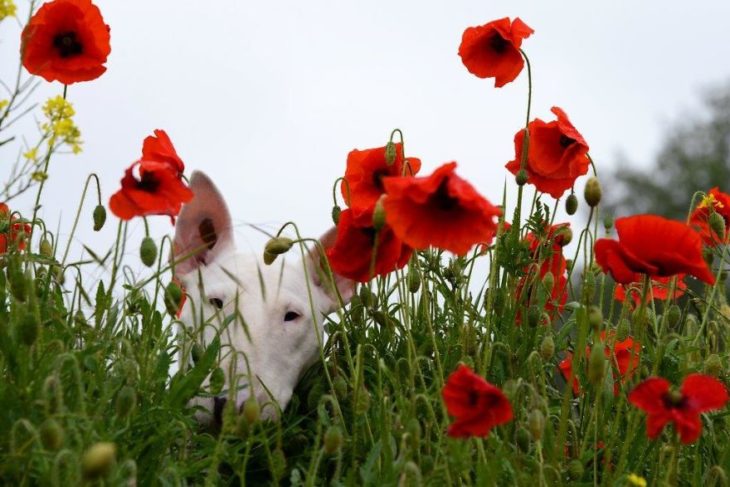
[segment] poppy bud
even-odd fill
[[[568,465],[568,469],[567,470],[569,478],[574,481],[580,480],[583,476],[585,470],[583,465],[580,460],[575,459],[571,461]]]
[[[93,212],[93,231],[99,231],[104,226],[106,219],[106,211],[103,205],[97,205]]]
[[[722,359],[716,354],[713,353],[707,357],[704,363],[704,370],[706,374],[714,377],[718,377],[721,373],[723,369]]]
[[[620,320],[617,327],[616,336],[616,341],[622,341],[626,339],[630,334],[630,324],[629,320],[624,318]]]
[[[155,243],[152,238],[147,236],[142,241],[140,248],[140,257],[143,264],[148,267],[152,267],[154,265],[157,255],[157,248]]]
[[[116,444],[108,442],[98,442],[89,448],[84,454],[82,458],[82,469],[83,477],[89,479],[94,479],[107,476],[110,472],[116,461]]]
[[[710,214],[708,222],[711,229],[718,237],[722,241],[724,240],[725,236],[726,227],[725,222],[722,216],[714,211]]]
[[[40,425],[40,432],[41,442],[46,450],[55,451],[59,449],[63,444],[64,438],[64,434],[63,430],[57,421],[52,418],[48,418]]]
[[[515,440],[518,447],[524,452],[528,452],[530,445],[530,432],[522,426],[521,428],[517,429],[515,433]]]
[[[528,175],[525,169],[520,169],[517,174],[515,178],[516,183],[518,186],[522,186],[526,184],[528,180]]]
[[[595,292],[596,288],[595,275],[589,271],[585,271],[584,278],[582,290],[582,300],[585,302],[592,302]]]
[[[716,487],[723,486],[723,487],[728,485],[728,479],[727,475],[722,467],[718,465],[713,465],[705,475],[704,485],[707,487]]]
[[[591,352],[588,361],[588,368],[587,375],[589,382],[595,386],[599,385],[603,380],[605,372],[605,364],[606,360],[604,354],[603,348],[600,343],[595,343],[591,350]]]
[[[562,247],[567,246],[572,240],[573,236],[573,232],[569,227],[565,226],[560,228],[555,234],[555,243]]]
[[[357,400],[355,404],[355,410],[356,414],[361,415],[365,414],[368,410],[370,405],[370,394],[364,386],[361,386],[359,393],[357,396]]]
[[[27,299],[28,291],[28,282],[30,279],[22,270],[20,262],[16,259],[11,259],[8,264],[7,273],[11,293],[16,300],[23,302]]]
[[[30,346],[34,344],[40,332],[40,321],[36,314],[31,311],[29,311],[24,314],[19,323],[18,328],[18,334],[21,341],[24,345]]]
[[[397,155],[396,150],[396,145],[390,140],[385,147],[385,160],[388,166],[394,165]]]
[[[122,387],[118,393],[115,404],[116,414],[118,418],[124,418],[130,415],[133,411],[136,405],[137,399],[135,390],[132,386],[126,385]]]
[[[667,323],[671,328],[678,324],[681,318],[682,313],[680,308],[677,304],[673,304],[666,310],[667,316]]]
[[[542,278],[542,282],[544,289],[549,296],[552,292],[554,285],[554,276],[552,272],[548,270]]]
[[[81,309],[78,309],[75,313],[73,319],[75,324],[81,327],[87,327],[89,326],[87,321]]]
[[[419,289],[421,284],[421,280],[420,275],[415,269],[410,269],[408,274],[407,279],[408,288],[410,292],[415,294]]]
[[[293,245],[294,241],[286,237],[274,237],[267,242],[264,251],[264,262],[268,265],[272,264],[279,254],[283,254],[289,251]]]
[[[56,376],[48,376],[44,382],[43,387],[43,394],[46,402],[48,414],[54,414],[59,411],[63,403],[63,393],[61,384]]]
[[[331,216],[334,223],[336,226],[339,222],[341,213],[341,209],[338,205],[334,205],[332,209]]]
[[[200,359],[203,355],[204,351],[201,345],[197,343],[194,343],[191,348],[191,357],[193,361],[194,364],[197,364]]]
[[[538,409],[533,409],[528,416],[528,424],[529,430],[532,436],[533,440],[540,441],[543,435],[545,424],[545,418],[542,412]]]
[[[552,335],[548,334],[543,339],[540,345],[540,354],[544,360],[548,361],[554,356],[555,348],[555,344]]]
[[[373,213],[372,221],[374,229],[377,231],[381,230],[385,224],[386,220],[386,216],[383,201],[386,195],[381,195],[379,199],[376,201]]]
[[[596,331],[599,329],[603,321],[603,317],[601,309],[597,306],[593,305],[589,307],[588,313],[588,317],[589,323],[593,330]]]
[[[600,184],[596,177],[590,177],[586,183],[584,190],[584,198],[588,205],[592,208],[599,204],[602,196],[602,192]]]
[[[225,373],[221,367],[216,367],[212,372],[210,376],[209,383],[210,394],[216,395],[220,393],[224,385],[225,381]]]
[[[574,215],[576,212],[579,204],[577,196],[572,192],[567,198],[565,204],[565,210],[568,215]]]
[[[166,287],[164,295],[164,301],[165,307],[169,314],[173,316],[176,316],[183,302],[183,292],[180,286],[176,282],[172,281]]]
[[[256,399],[252,396],[247,399],[244,404],[243,411],[243,416],[249,424],[255,423],[258,419],[260,415],[260,407]]]
[[[53,255],[53,246],[47,238],[43,238],[39,245],[39,254],[50,259]]]
[[[528,308],[528,325],[531,327],[537,327],[539,324],[542,317],[542,308],[533,305]]]
[[[604,228],[607,234],[613,227],[614,225],[614,219],[611,215],[606,215],[604,218],[603,222]]]
[[[361,286],[360,291],[360,299],[363,304],[367,307],[375,308],[378,305],[377,300],[377,295],[371,292],[367,286]]]
[[[249,423],[244,415],[239,415],[237,419],[236,424],[235,434],[240,438],[244,440],[248,437],[251,427]]]
[[[282,449],[281,448],[277,448],[272,451],[271,460],[271,471],[274,476],[276,480],[280,480],[286,472],[286,458]]]
[[[330,454],[330,455],[336,453],[340,449],[343,442],[343,435],[341,429],[335,425],[331,425],[326,431],[324,437],[324,447],[325,453]]]

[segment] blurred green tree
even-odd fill
[[[655,213],[669,218],[686,219],[692,195],[697,190],[706,191],[715,186],[726,192],[730,191],[730,84],[708,92],[703,98],[703,112],[684,117],[669,128],[654,161],[648,165],[636,165],[625,159],[619,162],[616,169],[608,176],[606,186],[611,188],[608,192],[604,208],[609,215],[621,216],[642,213]]]

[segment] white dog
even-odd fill
[[[221,413],[228,397],[235,397],[237,411],[252,394],[263,408],[262,417],[275,419],[279,410],[285,408],[300,377],[317,359],[323,335],[322,326],[323,317],[337,309],[339,304],[349,301],[354,291],[354,281],[336,276],[334,285],[322,277],[319,254],[315,249],[303,259],[287,263],[281,258],[269,266],[263,263],[263,250],[257,254],[239,253],[235,248],[229,211],[224,200],[210,179],[205,174],[196,171],[191,175],[190,186],[195,195],[192,201],[183,207],[177,222],[175,238],[176,277],[181,281],[189,296],[181,316],[189,334],[199,343],[210,344],[216,336],[220,336],[221,346],[219,365],[226,372],[225,386],[219,397],[196,397],[192,402],[208,412],[197,414],[202,422],[221,421]],[[326,246],[332,244],[335,233],[333,228],[320,241]],[[295,244],[291,253],[299,248]]]

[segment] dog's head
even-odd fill
[[[263,417],[276,417],[278,410],[285,408],[301,375],[318,358],[324,316],[334,311],[352,296],[354,285],[353,281],[335,276],[334,283],[323,277],[319,252],[315,248],[301,259],[279,259],[272,265],[264,265],[263,251],[256,254],[238,253],[235,248],[230,215],[224,200],[209,178],[201,172],[194,172],[189,184],[195,196],[191,202],[183,207],[177,222],[174,246],[175,274],[190,296],[180,316],[186,327],[185,333],[199,343],[207,345],[218,335],[221,343],[220,366],[225,372],[225,386],[219,397],[197,397],[192,401],[208,412],[197,415],[201,421],[219,420],[223,405],[229,397],[235,397],[237,409],[253,394],[263,408]],[[334,235],[334,228],[320,240],[326,246],[331,245]]]

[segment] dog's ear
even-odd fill
[[[335,242],[337,234],[337,227],[333,227],[320,238],[320,245],[313,248],[305,258],[305,264],[309,266],[309,271],[312,277],[314,284],[322,288],[331,300],[331,307],[328,311],[333,311],[340,307],[339,300],[337,296],[338,292],[342,300],[342,304],[346,304],[350,301],[354,294],[356,282],[348,278],[339,275],[332,271],[334,282],[329,278],[328,268],[326,265],[326,255],[322,254],[322,249],[326,250],[333,246]]]
[[[173,251],[175,262],[174,273],[179,276],[187,274],[201,266],[213,262],[218,255],[234,246],[230,213],[222,196],[211,180],[203,172],[194,171],[190,180],[190,187],[194,194],[193,200],[183,206],[177,220]]]

